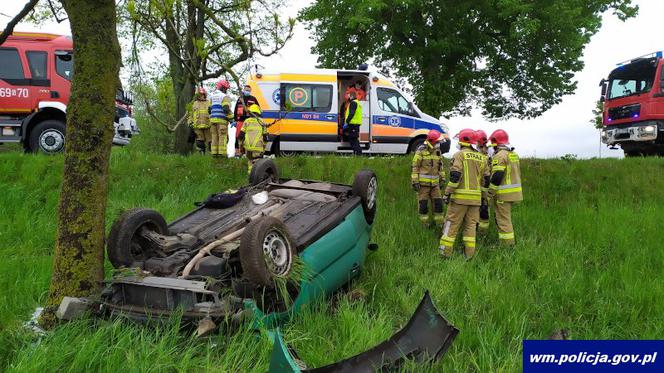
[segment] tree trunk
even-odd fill
[[[45,327],[52,327],[55,321],[54,312],[64,296],[87,296],[99,289],[103,276],[105,217],[108,183],[109,160],[113,134],[114,102],[117,86],[120,63],[120,49],[116,32],[116,9],[114,0],[60,0],[70,20],[74,45],[74,78],[72,83],[71,98],[67,113],[67,135],[64,158],[64,168],[58,212],[58,224],[53,271],[46,307],[40,323]]]
[[[178,77],[178,79],[183,79],[185,80],[179,89],[175,88],[176,112],[176,118],[181,118],[186,112],[186,106],[193,100],[194,84],[184,77]],[[189,140],[190,128],[184,123],[179,125],[175,131],[175,151],[179,154],[186,155],[190,153],[193,145]]]

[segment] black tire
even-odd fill
[[[361,199],[365,217],[368,224],[372,224],[376,215],[377,207],[377,178],[374,172],[370,170],[361,170],[355,174],[352,192],[354,196],[359,196]]]
[[[247,225],[241,237],[239,252],[240,260],[244,276],[252,285],[273,288],[275,279],[280,278],[287,279],[293,264],[293,258],[296,254],[295,242],[292,238],[285,225],[278,219],[274,217],[266,216],[253,221]]]
[[[257,161],[253,166],[251,172],[249,176],[249,181],[251,185],[257,185],[269,179],[272,182],[277,182],[279,179],[279,174],[278,169],[276,165],[272,159],[266,158]]]
[[[411,143],[408,149],[408,153],[411,154],[415,153],[415,152],[419,147],[420,146],[424,144],[425,138],[426,137],[417,137],[419,138],[415,138]]]
[[[46,120],[37,124],[31,129],[29,137],[29,150],[34,153],[52,154],[56,154],[64,151],[65,141],[65,136],[66,132],[64,123],[58,120]]]
[[[143,208],[135,208],[125,212],[116,219],[111,228],[107,242],[107,256],[112,265],[116,268],[134,266],[155,255],[155,253],[145,252],[141,246],[141,238],[139,234],[140,228],[144,226],[160,234],[168,235],[168,229],[167,224],[161,214],[154,210]]]

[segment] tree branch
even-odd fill
[[[9,35],[11,35],[13,31],[15,26],[26,16],[27,16],[30,11],[32,11],[37,4],[39,0],[30,0],[18,14],[12,19],[8,23],[5,29],[0,35],[0,46],[5,42]]]

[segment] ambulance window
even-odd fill
[[[377,90],[377,95],[379,108],[384,111],[418,117],[418,114],[414,110],[408,100],[396,90],[378,87]]]
[[[22,65],[17,49],[13,48],[2,48],[0,51],[0,79],[23,79],[25,78]]]
[[[56,51],[56,70],[57,74],[68,80],[71,80],[73,75],[73,56],[71,52],[63,51]]]
[[[31,71],[32,79],[38,79],[42,80],[47,79],[47,53],[42,51],[30,51],[26,52],[28,60],[30,71]]]
[[[333,87],[329,85],[301,84],[283,84],[286,100],[282,100],[282,110],[286,108],[284,105],[288,104],[290,111],[301,112],[328,112],[331,110]]]

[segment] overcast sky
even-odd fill
[[[664,12],[664,0],[634,0],[640,7],[639,16],[624,22],[609,14],[605,15],[602,27],[587,46],[584,53],[585,69],[576,75],[579,84],[575,94],[564,97],[562,102],[538,118],[530,120],[512,120],[490,123],[478,114],[468,117],[453,117],[445,120],[453,134],[464,128],[484,129],[488,133],[499,127],[509,131],[512,144],[522,156],[555,157],[567,154],[575,154],[583,158],[599,156],[600,148],[602,157],[623,155],[621,151],[609,149],[599,145],[599,134],[589,123],[592,117],[591,112],[600,93],[598,82],[604,77],[620,62],[639,56],[663,49],[659,31],[661,16]],[[257,62],[271,70],[289,69],[310,69],[316,65],[316,56],[311,53],[313,42],[309,39],[309,35],[302,25],[297,25],[293,39],[278,55]],[[15,28],[19,31],[36,31],[70,34],[67,22],[59,24],[53,22],[38,28],[32,25],[22,23]],[[25,1],[13,0],[2,0],[0,7],[0,24],[4,26],[9,19],[3,15],[15,15],[22,7]],[[285,14],[294,17],[299,9],[311,2],[306,0],[296,0],[291,2]]]

